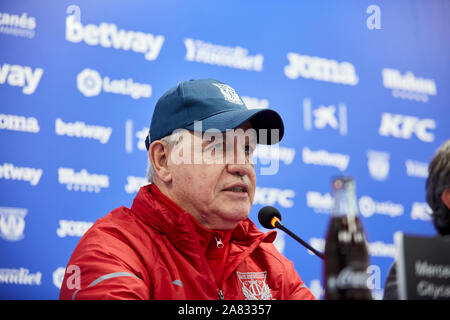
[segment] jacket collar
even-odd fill
[[[192,239],[194,234],[198,237],[199,230],[201,234],[199,241],[208,234],[211,239],[215,231],[200,226],[190,214],[186,212],[178,205],[161,192],[154,184],[152,184],[141,187],[133,202],[131,209],[133,213],[149,226],[167,236],[172,243],[177,246],[190,247],[188,239]],[[239,223],[235,229],[231,231],[231,241],[245,247],[253,247],[253,243],[268,242],[273,242],[276,235],[275,231],[269,232],[265,234],[258,229],[251,220],[247,218]]]

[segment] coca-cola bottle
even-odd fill
[[[332,211],[332,215],[326,236],[324,269],[323,272],[326,300],[371,300],[372,297],[368,279],[369,275],[367,271],[369,264],[369,258],[365,235],[359,219],[356,199],[355,182],[353,178],[349,177],[337,177],[332,180],[332,189],[334,197],[334,205]]]

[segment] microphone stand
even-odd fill
[[[313,252],[315,255],[319,257],[323,260],[325,259],[324,255],[320,252],[315,249],[306,242],[300,238],[284,226],[281,222],[277,221],[276,220],[275,225],[276,227],[284,231],[285,232],[301,244],[309,250]]]

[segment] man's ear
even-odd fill
[[[447,208],[450,209],[450,188],[446,188],[448,189],[445,189],[443,193],[441,195],[441,199]]]
[[[149,159],[153,164],[155,175],[161,180],[166,183],[171,183],[172,177],[169,166],[169,148],[167,144],[161,141],[157,140],[152,143],[149,148],[148,153]]]

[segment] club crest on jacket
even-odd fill
[[[270,288],[266,282],[267,271],[263,272],[248,272],[240,273],[242,272],[237,272],[238,279],[242,285],[242,291],[246,298],[246,300],[273,300]]]

